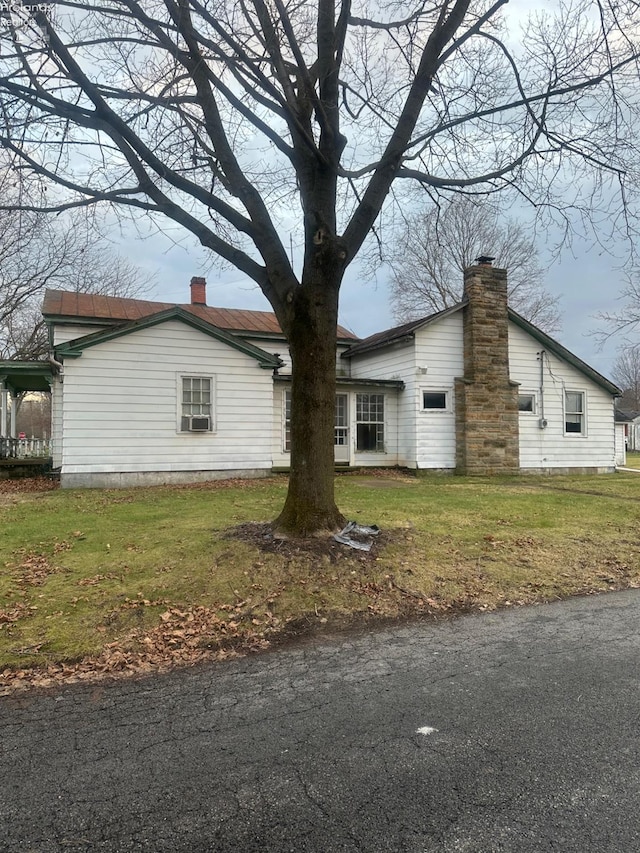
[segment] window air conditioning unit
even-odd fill
[[[205,432],[210,430],[210,417],[206,416],[194,416],[189,419],[189,430],[195,432]]]

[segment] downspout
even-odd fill
[[[50,354],[48,357],[48,361],[55,370],[55,372],[59,377],[61,382],[63,381],[64,371],[64,367],[63,363],[55,359],[54,355]]]
[[[547,426],[547,420],[545,419],[544,406],[544,359],[546,355],[546,350],[542,350],[537,354],[540,362],[540,406],[539,410],[540,414],[539,421],[539,428],[544,430]]]

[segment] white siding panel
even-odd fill
[[[404,463],[399,461],[399,448],[398,444],[399,432],[398,427],[399,419],[400,401],[397,389],[387,389],[383,390],[379,387],[370,387],[372,388],[359,387],[349,394],[350,408],[350,437],[352,458],[356,466],[369,467],[381,467],[396,466]],[[356,398],[357,393],[384,394],[384,452],[370,451],[358,451],[356,447],[357,441]],[[339,391],[347,391],[342,386]]]
[[[464,371],[462,336],[462,312],[456,312],[418,330],[416,334],[416,389],[414,395],[414,415],[417,421],[416,434],[416,454],[417,466],[421,469],[451,469],[456,467],[455,405],[454,384],[455,378],[462,376]],[[422,407],[423,391],[444,391],[447,395],[447,407],[445,411],[424,411]]]
[[[273,386],[272,427],[272,458],[274,467],[281,468],[287,468],[290,464],[290,453],[284,451],[284,399],[285,391],[290,390],[290,384],[284,384],[276,382]]]
[[[65,362],[63,473],[232,470],[245,468],[266,469],[271,468],[272,371],[261,369],[254,359],[176,320],[172,320],[87,349],[80,358]],[[179,375],[202,375],[215,377],[214,432],[200,433],[179,432]]]
[[[277,354],[284,364],[280,369],[281,373],[286,374],[291,372],[291,359],[286,338],[269,336],[265,337],[258,335],[243,335],[242,332],[237,332],[236,335],[257,347],[271,354]]]
[[[524,469],[540,469],[544,470],[580,467],[610,469],[615,465],[615,434],[612,396],[574,367],[547,351],[543,352],[541,344],[514,324],[509,324],[510,375],[512,380],[520,383],[522,393],[534,393],[536,400],[536,411],[532,413],[521,413],[519,421],[520,435],[520,466]],[[582,391],[585,395],[586,407],[586,429],[584,434],[564,434],[564,390]],[[541,428],[540,420],[544,417],[547,426]]]
[[[416,422],[414,400],[415,394],[416,359],[414,345],[411,343],[400,346],[383,348],[351,359],[351,378],[386,379],[403,380],[406,388],[398,394],[394,414],[397,438],[392,438],[393,420],[385,424],[386,439],[388,443],[387,451],[395,456],[395,464],[413,468],[416,464],[415,439]],[[357,454],[357,464],[364,464],[383,464],[372,459],[379,454]]]
[[[64,385],[57,376],[53,381],[51,387],[51,430],[53,450],[52,451],[52,463],[54,468],[59,468],[62,464],[62,449],[63,445],[62,424],[62,410]]]
[[[78,324],[73,324],[69,325],[55,325],[53,339],[55,346],[77,338],[85,336],[102,330],[110,327],[109,324],[102,325]]]
[[[353,359],[351,376],[366,378],[403,379],[406,388],[400,395],[398,403],[398,464],[421,469],[441,469],[454,468],[456,463],[454,379],[463,374],[462,331],[462,314],[457,312],[417,330],[413,343],[381,349]],[[422,410],[422,390],[445,391],[449,398],[446,412],[426,412]]]

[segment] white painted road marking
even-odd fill
[[[418,728],[416,733],[425,735],[429,735],[438,731],[436,728],[428,726],[423,726],[423,727]]]

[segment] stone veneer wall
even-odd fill
[[[456,424],[456,470],[462,474],[486,475],[514,473],[519,470],[518,397],[518,384],[510,381],[509,373],[507,293],[507,274],[505,270],[482,264],[468,268],[464,274],[464,296],[468,301],[463,310],[464,376],[455,380]]]

